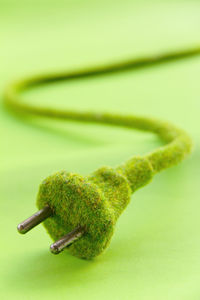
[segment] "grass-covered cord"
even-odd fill
[[[76,71],[64,72],[53,74],[41,75],[15,82],[8,86],[5,92],[5,103],[7,107],[17,112],[47,117],[86,122],[108,124],[116,126],[120,126],[156,133],[165,143],[165,145],[143,156],[133,157],[115,168],[103,167],[86,177],[64,171],[58,172],[48,177],[41,183],[37,199],[37,204],[40,209],[47,204],[52,208],[54,212],[53,216],[47,219],[44,224],[52,238],[56,240],[79,225],[85,228],[85,235],[68,248],[71,253],[76,256],[82,258],[90,259],[100,254],[106,248],[109,243],[114,230],[115,224],[118,218],[129,202],[133,192],[150,182],[153,176],[160,171],[178,163],[182,160],[190,153],[192,144],[191,139],[185,131],[176,127],[170,123],[155,119],[146,117],[130,116],[108,113],[75,111],[54,109],[46,107],[38,107],[23,101],[20,96],[21,92],[28,88],[61,80],[73,80],[86,77],[101,75],[113,72],[122,71],[132,68],[144,67],[153,64],[166,62],[172,60],[188,57],[193,55],[200,54],[200,48],[193,49],[137,59],[131,59],[127,61],[119,63]]]

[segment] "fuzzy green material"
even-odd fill
[[[102,168],[90,176],[85,178],[79,175],[68,173],[64,171],[59,172],[45,179],[40,186],[37,201],[38,207],[41,208],[47,203],[54,211],[54,215],[46,220],[44,224],[53,239],[56,240],[78,226],[84,227],[86,232],[83,237],[74,243],[69,247],[69,251],[74,255],[83,258],[90,259],[100,254],[107,246],[113,233],[115,224],[119,215],[130,200],[131,191],[127,180],[123,175],[110,168]]]
[[[85,231],[84,235],[67,249],[75,256],[82,258],[90,259],[100,254],[108,245],[112,236],[117,219],[130,201],[131,194],[141,187],[150,182],[153,176],[158,172],[180,162],[190,153],[192,144],[190,137],[182,130],[177,128],[171,124],[159,120],[143,117],[117,115],[113,114],[70,111],[33,106],[22,101],[18,95],[22,91],[27,88],[59,80],[69,80],[108,73],[136,67],[142,67],[147,65],[185,57],[197,54],[200,54],[200,48],[195,48],[190,50],[139,59],[96,68],[65,73],[40,76],[16,82],[8,87],[5,94],[5,102],[8,107],[18,112],[54,118],[69,119],[85,122],[99,123],[138,129],[155,133],[167,144],[144,156],[132,158],[115,169],[108,167],[101,168],[87,177],[61,171],[46,178],[40,186],[37,201],[37,205],[41,210],[47,203],[55,213],[44,222],[44,225],[54,241],[61,237],[78,226],[84,227]]]

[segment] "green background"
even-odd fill
[[[109,299],[164,300],[200,300],[200,240],[199,236],[200,224],[199,212],[200,208],[199,186],[200,166],[199,116],[200,110],[200,57],[195,57],[175,62],[114,75],[59,84],[33,90],[26,94],[26,100],[59,107],[149,115],[169,120],[186,129],[193,136],[195,147],[193,154],[187,161],[156,176],[151,184],[134,194],[131,203],[120,218],[110,246],[105,253],[93,261],[80,260],[64,252],[57,256],[51,255],[48,249],[51,242],[43,227],[39,226],[25,236],[20,236],[16,230],[16,224],[35,211],[35,200],[39,183],[43,178],[60,169],[87,174],[102,165],[114,166],[133,155],[144,153],[160,145],[160,141],[153,135],[124,129],[93,125],[84,125],[79,123],[43,120],[39,118],[17,118],[6,111],[3,107],[3,89],[10,80],[44,71],[76,68],[113,61],[130,57],[163,52],[195,45],[200,42],[200,0],[177,1],[90,0],[82,1],[0,0],[0,85],[1,91],[0,114],[1,150],[0,177],[1,198],[0,205],[1,238],[0,263],[0,299]]]

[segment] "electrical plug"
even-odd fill
[[[71,254],[80,258],[91,259],[102,253],[106,249],[110,242],[118,218],[125,208],[131,199],[131,195],[135,190],[149,182],[153,175],[153,170],[149,161],[144,157],[135,157],[123,165],[115,169],[110,167],[102,167],[90,175],[84,177],[78,174],[68,173],[65,171],[58,172],[46,178],[40,185],[37,200],[37,205],[40,210],[35,214],[17,226],[20,233],[25,233],[43,221],[45,227],[52,238],[55,242],[49,247],[52,253],[57,254],[67,248]]]

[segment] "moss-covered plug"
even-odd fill
[[[112,236],[116,222],[119,216],[130,201],[131,192],[148,182],[152,176],[152,169],[145,159],[139,158],[133,158],[129,164],[129,168],[119,167],[118,169],[114,169],[107,167],[103,167],[98,170],[89,176],[85,177],[64,171],[58,172],[53,175],[46,178],[40,186],[37,200],[37,204],[40,209],[48,204],[53,210],[53,216],[44,221],[44,225],[51,236],[55,241],[78,226],[85,227],[85,233],[82,238],[72,244],[68,249],[73,255],[82,258],[90,259],[100,254],[108,245]]]

